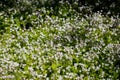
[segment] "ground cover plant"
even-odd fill
[[[80,7],[81,13],[79,13],[75,10],[69,4],[65,3],[60,3],[62,6],[57,7],[58,11],[54,13],[54,9],[52,7],[48,9],[44,7],[37,8],[33,7],[30,8],[31,12],[27,11],[23,12],[18,8],[8,8],[7,11],[1,11],[0,14],[0,79],[3,80],[107,80],[105,79],[112,80],[119,80],[120,76],[120,26],[119,22],[120,22],[119,16],[111,16],[103,15],[99,12],[89,14],[85,14],[84,11],[90,11],[90,7]]]

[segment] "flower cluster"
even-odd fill
[[[120,75],[120,67],[119,63],[120,59],[120,27],[118,24],[115,28],[111,27],[113,26],[115,21],[117,20],[112,17],[106,17],[102,15],[99,13],[92,13],[94,14],[88,16],[82,17],[81,17],[77,12],[75,16],[66,18],[61,18],[57,16],[51,16],[46,14],[50,12],[48,11],[44,8],[41,9],[31,14],[27,15],[25,21],[23,18],[26,16],[14,17],[16,16],[14,15],[18,13],[11,12],[10,16],[5,15],[7,14],[0,13],[0,19],[5,18],[2,22],[2,23],[5,27],[5,32],[1,34],[0,35],[0,79],[11,79],[35,80],[40,80],[44,79],[59,80],[66,79],[73,80],[87,80],[108,79],[112,79],[117,80]],[[26,22],[32,25],[33,27],[28,26],[31,28],[26,29],[27,25]],[[62,12],[62,10],[60,14],[64,14]]]

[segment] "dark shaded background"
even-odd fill
[[[0,11],[7,10],[5,9],[12,8],[19,8],[21,11],[26,12],[26,11],[31,12],[31,8],[34,6],[35,8],[32,9],[43,7],[45,7],[49,9],[51,7],[53,7],[54,10],[57,15],[56,11],[57,12],[58,12],[57,9],[58,11],[57,7],[58,9],[60,5],[61,7],[61,5],[60,1],[65,2],[63,3],[67,3],[72,6],[72,8],[76,10],[77,12],[81,12],[79,9],[79,7],[83,6],[87,6],[90,7],[92,12],[96,12],[100,11],[103,15],[107,15],[106,14],[110,16],[116,15],[120,15],[120,9],[119,4],[120,6],[120,0],[50,0],[45,1],[39,0],[25,0],[27,1],[31,3],[30,5],[25,2],[24,1],[24,0],[0,0]],[[85,14],[86,14],[90,12],[85,12]]]

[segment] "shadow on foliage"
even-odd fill
[[[62,4],[67,3],[72,6],[72,8],[76,10],[76,11],[81,13],[80,7],[85,6],[87,6],[91,8],[90,12],[85,10],[85,9],[83,10],[84,14],[90,14],[91,10],[92,12],[96,12],[100,11],[102,14],[106,15],[106,14],[110,16],[116,15],[120,15],[119,13],[120,9],[119,4],[120,4],[120,0],[45,0],[47,1],[41,0],[34,0],[36,1],[32,0],[1,0],[0,3],[0,11],[5,10],[9,8],[15,8],[13,9],[19,8],[21,10],[22,14],[26,12],[29,12],[30,13],[33,9],[43,7],[45,7],[49,9],[52,7],[54,10],[54,14],[56,14],[57,16],[58,12],[59,9],[58,9],[61,5]]]

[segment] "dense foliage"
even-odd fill
[[[6,8],[17,8],[18,6],[19,10],[21,6],[22,8],[23,9],[29,11],[31,11],[31,6],[34,10],[36,6],[38,8],[42,7],[46,7],[47,8],[52,7],[55,12],[58,12],[58,9],[61,4],[62,1],[62,4],[67,2],[68,3],[72,6],[72,8],[76,10],[77,12],[81,13],[81,11],[80,7],[86,6],[92,9],[90,11],[94,12],[98,12],[99,10],[102,14],[106,15],[107,14],[110,16],[116,15],[120,15],[119,10],[120,12],[120,6],[119,8],[120,2],[120,0],[0,0],[0,6],[3,6],[1,7],[0,7],[2,11],[3,10],[6,10]],[[89,14],[87,10],[87,12],[85,11],[86,14]]]
[[[72,5],[71,1],[67,2],[61,0],[60,2],[56,0],[54,1],[50,0],[45,2],[41,0],[35,0],[37,1],[32,0],[1,0],[0,2],[2,6],[0,12],[0,79],[17,80],[107,80],[119,80],[120,76],[120,22],[119,15],[115,17],[116,16],[110,16],[106,14],[102,14],[101,12],[92,12],[92,9],[88,6],[80,6],[77,12],[75,4],[80,5],[76,3]],[[14,5],[8,6],[14,1]],[[49,4],[58,4],[56,5],[51,5]],[[82,3],[88,3],[87,1]],[[87,12],[90,13],[91,14],[87,14]],[[88,1],[90,0],[85,0]],[[103,0],[98,0],[101,1]]]

